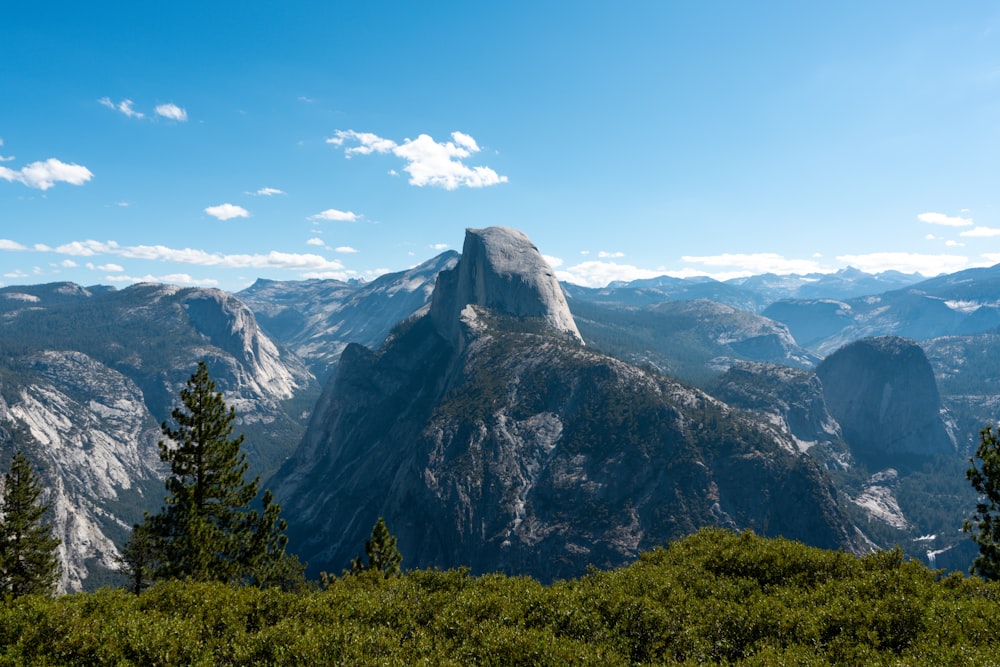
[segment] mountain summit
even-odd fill
[[[589,565],[614,568],[635,558],[639,552],[707,525],[750,528],[831,548],[858,549],[855,532],[840,510],[828,479],[787,433],[661,374],[638,368],[585,347],[550,269],[524,234],[503,227],[468,231],[464,253],[454,269],[440,273],[430,307],[396,326],[383,345],[374,351],[355,343],[347,346],[320,400],[300,447],[270,482],[289,522],[290,547],[317,571],[339,572],[357,555],[377,518],[383,517],[397,539],[407,567],[471,567],[474,572],[506,571],[548,580],[581,575]]]
[[[437,329],[445,339],[454,342],[458,341],[461,322],[475,316],[466,309],[468,305],[486,307],[497,314],[523,318],[541,318],[554,329],[568,333],[582,344],[583,340],[572,317],[561,288],[552,270],[537,249],[523,232],[508,227],[491,227],[483,229],[467,229],[461,260],[454,268],[439,274],[431,305],[431,317]]]

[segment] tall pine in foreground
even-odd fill
[[[972,571],[987,579],[993,580],[1000,579],[1000,438],[990,425],[980,431],[980,443],[974,455],[969,460],[972,465],[966,472],[966,476],[980,496],[973,521],[966,520],[963,525],[963,530],[970,534],[979,547],[979,554],[973,563]]]
[[[286,553],[286,525],[269,491],[264,494],[261,511],[251,510],[250,505],[258,493],[259,477],[247,482],[245,476],[248,466],[242,449],[243,435],[232,437],[235,410],[227,406],[210,377],[206,362],[202,361],[179,394],[183,405],[172,412],[176,429],[163,422],[161,429],[167,439],[159,442],[161,460],[170,464],[171,474],[166,481],[167,496],[159,514],[146,515],[144,523],[137,526],[123,552],[123,568],[131,580],[131,588],[138,593],[150,581],[169,579],[224,582],[257,585],[290,585],[302,579],[302,566],[295,557]]]
[[[56,550],[60,544],[60,540],[52,536],[51,527],[43,520],[50,507],[40,501],[42,490],[41,482],[23,453],[19,450],[13,457],[9,470],[3,477],[3,490],[0,496],[0,592],[18,597],[29,594],[50,594],[54,591],[59,575],[59,570]]]

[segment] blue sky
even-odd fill
[[[239,290],[257,279],[364,278],[407,268],[450,248],[460,250],[465,228],[507,224],[528,234],[564,280],[590,285],[663,274],[729,276],[835,270],[851,265],[871,272],[893,269],[930,275],[1000,262],[1000,8],[989,2],[515,2],[195,2],[7,3],[0,24],[0,285],[62,281],[119,286],[147,280]]]

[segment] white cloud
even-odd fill
[[[982,226],[978,226],[973,229],[960,232],[959,236],[966,237],[987,237],[1000,236],[1000,229],[993,228]]]
[[[127,117],[140,119],[145,117],[144,113],[135,110],[133,106],[134,102],[130,99],[124,99],[117,105],[113,103],[109,97],[104,97],[98,100],[99,103],[113,110],[119,111]]]
[[[19,170],[15,170],[5,167],[0,167],[0,178],[12,182],[19,182],[30,187],[42,190],[46,190],[52,187],[58,182],[64,182],[74,185],[81,185],[89,181],[93,176],[89,169],[81,165],[64,163],[57,159],[51,158],[43,162],[39,161],[33,162]]]
[[[372,133],[337,130],[334,137],[328,138],[325,142],[339,147],[348,141],[358,142],[358,146],[350,147],[345,149],[345,155],[349,158],[355,155],[368,155],[374,152],[381,153],[388,153],[398,147],[395,141],[382,138]]]
[[[11,161],[15,159],[13,156],[7,157],[0,155],[0,162]],[[0,147],[4,146],[3,145],[3,140],[4,139],[0,138]]]
[[[964,247],[965,245],[966,244],[953,240],[948,239],[950,240],[945,241],[945,246],[950,247]]]
[[[328,209],[316,214],[308,217],[307,219],[313,221],[338,221],[353,222],[357,220],[359,216],[351,211],[342,211],[335,209]]]
[[[359,252],[358,250],[352,247],[348,246],[340,246],[335,249],[335,252],[343,254],[354,254]]]
[[[452,141],[436,142],[430,135],[421,134],[414,140],[406,139],[400,144],[372,133],[338,130],[326,142],[341,147],[348,143],[357,144],[345,148],[345,156],[391,153],[407,162],[403,169],[410,175],[409,184],[420,187],[431,185],[453,190],[463,186],[472,188],[485,187],[509,181],[506,176],[502,176],[489,167],[480,166],[470,167],[462,161],[481,150],[475,140],[469,135],[456,131],[451,133]]]
[[[836,257],[839,261],[869,273],[879,273],[889,270],[899,271],[905,273],[919,273],[926,276],[933,276],[941,274],[954,272],[968,267],[969,262],[968,257],[956,255],[933,255],[898,252],[884,252],[859,255],[843,255]]]
[[[27,250],[27,247],[21,244],[11,240],[7,239],[0,239],[0,250],[9,251],[22,251]]]
[[[553,256],[543,254],[542,256],[546,263],[552,268],[557,268],[563,265],[564,261],[560,258]]]
[[[801,274],[830,272],[814,260],[788,259],[776,253],[755,253],[749,254],[735,253],[725,253],[720,255],[708,256],[683,256],[681,260],[687,263],[719,268],[728,268],[735,278],[738,275],[746,276],[765,273],[786,274]]]
[[[629,281],[644,278],[651,278],[664,275],[664,271],[655,271],[643,269],[630,265],[618,264],[614,262],[604,262],[590,260],[555,272],[558,280],[589,287],[603,287],[614,281]]]
[[[245,208],[227,203],[215,206],[210,206],[204,209],[204,212],[211,216],[223,221],[235,218],[247,218],[251,214]]]
[[[598,258],[621,258],[626,255],[622,252],[614,252],[598,251]]]
[[[972,218],[964,218],[956,216],[949,216],[945,214],[933,212],[926,212],[917,215],[918,220],[926,223],[954,227],[960,227],[969,226],[973,224]]]
[[[225,268],[283,269],[304,270],[343,270],[343,266],[339,261],[327,259],[319,255],[289,253],[274,251],[264,254],[231,254],[213,253],[198,249],[187,248],[177,249],[159,245],[119,246],[115,241],[101,242],[88,240],[86,241],[75,241],[52,248],[41,245],[34,247],[39,251],[51,251],[61,254],[73,256],[94,256],[103,254],[134,259],[170,262],[202,266],[215,266]]]
[[[265,187],[258,190],[252,194],[259,196],[266,196],[283,195],[287,193],[279,189],[269,187]]]
[[[74,260],[66,259],[62,261],[57,265],[63,268],[74,268],[78,266]]]
[[[109,275],[104,278],[110,282],[127,283],[162,283],[180,285],[187,285],[207,287],[218,286],[218,281],[214,279],[196,279],[185,273],[176,273],[157,276],[150,274],[143,276]]]
[[[187,121],[188,117],[186,110],[172,103],[167,103],[165,104],[157,105],[155,108],[156,113],[160,116],[173,120],[182,122]]]
[[[55,247],[55,252],[73,256],[92,256],[117,252],[119,246],[113,241],[109,241],[105,243],[92,240],[85,241],[75,241]],[[36,245],[36,250],[46,251],[51,249],[44,246],[40,247]]]
[[[307,240],[307,245],[317,246],[324,247],[326,246],[325,242],[320,238],[314,237]]]
[[[434,250],[441,251],[449,248],[451,245],[444,243],[436,243],[438,244],[433,244],[428,247]]]

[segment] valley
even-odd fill
[[[996,420],[1000,404],[995,269],[976,269],[926,281],[899,273],[874,276],[855,271],[804,277],[775,276],[726,282],[666,279],[588,288],[559,283],[530,239],[514,229],[468,230],[462,254],[451,252],[370,282],[260,281],[238,293],[144,283],[120,289],[64,283],[0,288],[0,459],[24,449],[45,481],[57,536],[63,541],[61,591],[92,589],[115,581],[115,558],[133,523],[162,504],[164,471],[156,455],[160,429],[197,360],[205,359],[228,404],[236,409],[251,467],[284,508],[292,548],[317,572],[341,572],[378,516],[385,516],[410,567],[469,567],[476,573],[528,574],[545,582],[626,565],[648,550],[707,526],[722,526],[858,554],[899,544],[906,555],[939,568],[966,570],[975,547],[959,528],[976,502],[963,473],[981,427]]]

